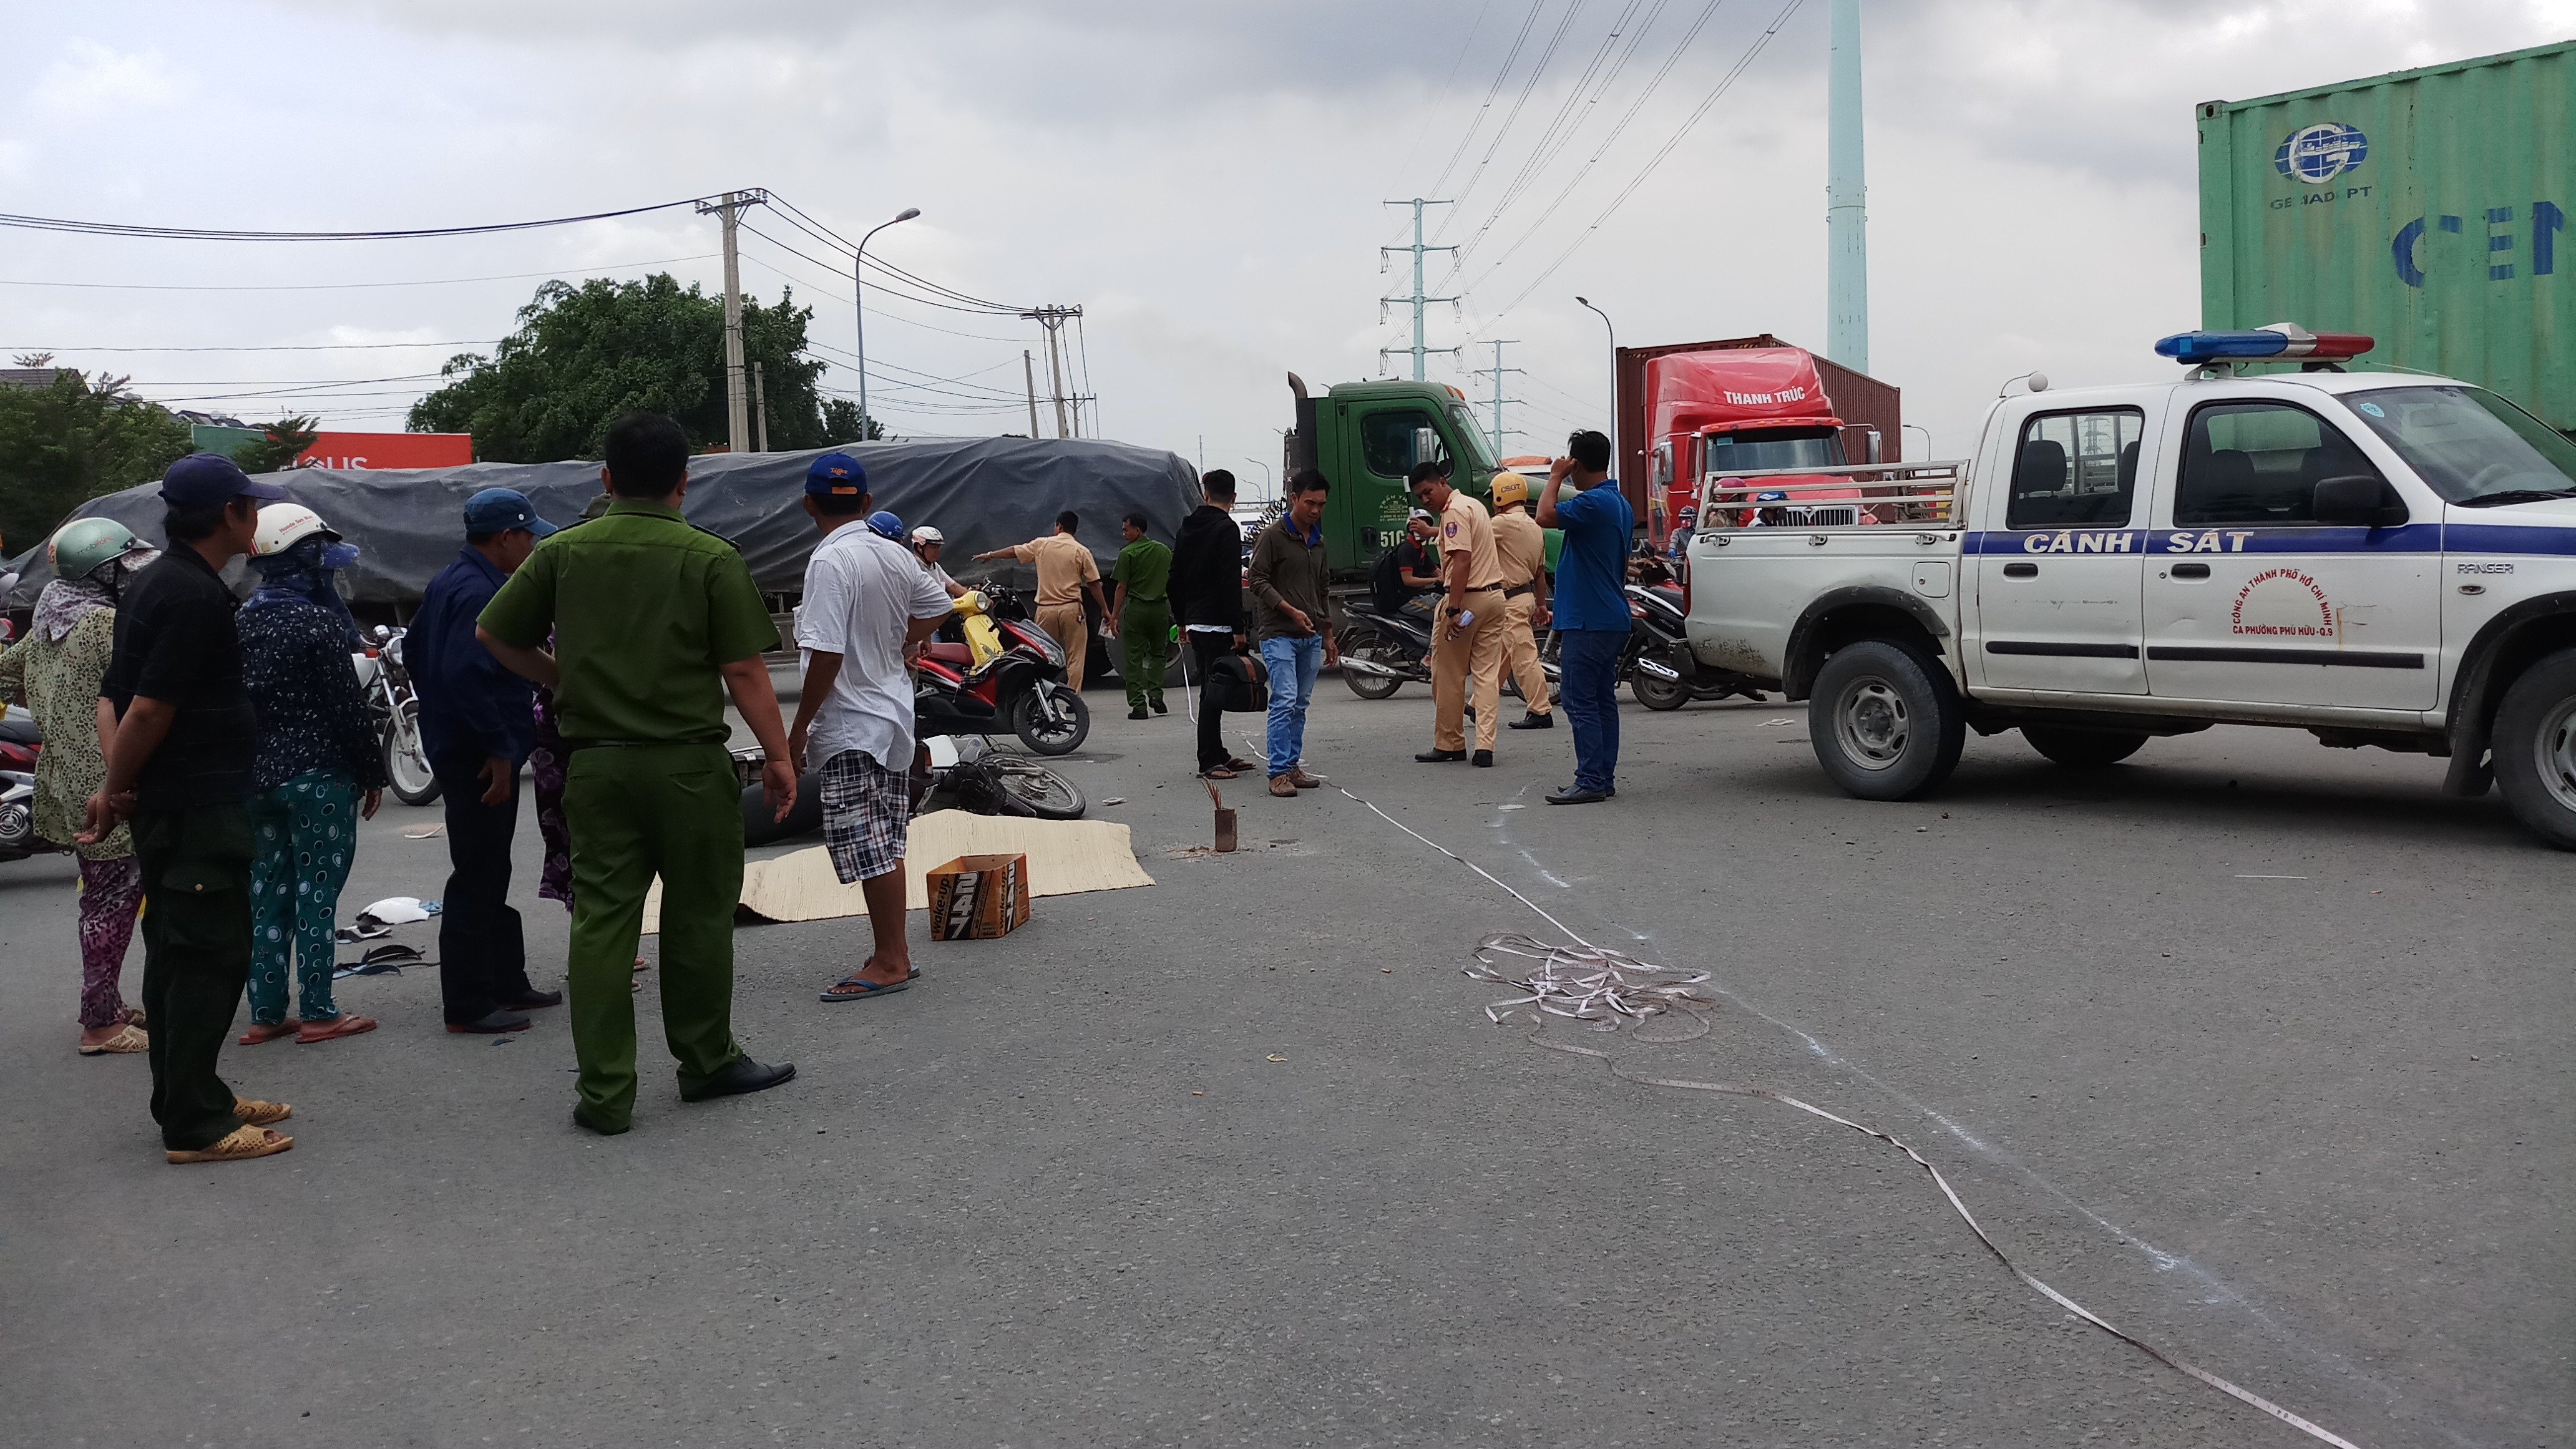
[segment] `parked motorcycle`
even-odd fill
[[[12,709],[6,718],[0,718],[0,771],[33,773],[41,749],[41,734],[32,717],[19,709]]]
[[[19,770],[0,770],[0,862],[20,860],[36,853],[42,844],[35,836],[32,823],[34,780],[32,773]]]
[[[1688,646],[1685,626],[1687,616],[1680,588],[1664,584],[1630,584],[1625,587],[1632,620],[1631,637],[1622,661],[1634,697],[1647,708],[1663,711],[1676,709],[1693,700],[1718,700],[1738,695],[1759,703],[1765,698],[1748,675],[1702,666]]]
[[[435,802],[441,789],[427,760],[419,726],[419,701],[402,655],[406,630],[379,625],[369,633],[370,645],[352,658],[376,728],[382,760],[392,793],[406,805],[421,806]]]
[[[999,716],[1028,749],[1041,755],[1060,756],[1078,749],[1087,737],[1090,722],[1087,705],[1066,682],[1067,657],[1062,646],[1031,622],[1024,602],[1014,590],[996,587],[970,593],[955,602],[955,615],[925,649],[916,676],[923,686],[956,703],[965,713]]]
[[[1087,810],[1087,798],[1077,785],[1033,760],[995,750],[986,735],[1002,723],[997,713],[924,686],[916,695],[916,736],[928,754],[928,769],[915,768],[911,776],[912,813],[948,806],[979,814],[1067,820],[1080,818]],[[743,789],[742,808],[746,845],[765,845],[821,830],[820,774],[810,769],[800,774],[797,801],[784,821],[776,820],[760,789],[762,753],[754,747],[733,752]]]
[[[1433,647],[1429,624],[1411,614],[1381,611],[1372,600],[1360,599],[1347,605],[1339,642],[1342,678],[1357,696],[1371,700],[1386,699],[1406,682],[1431,683],[1429,660]]]

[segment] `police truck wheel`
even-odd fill
[[[2035,726],[2026,726],[2021,730],[2026,740],[2039,754],[2062,766],[2078,769],[2103,768],[2124,760],[2141,748],[2149,737],[2146,733],[2086,730]]]
[[[2494,773],[2504,800],[2522,825],[2556,848],[2576,850],[2576,648],[2547,655],[2525,671],[2508,690],[2497,713],[2492,738]]]
[[[1070,689],[1053,690],[1042,696],[1035,688],[1022,692],[1010,715],[1014,732],[1025,746],[1039,755],[1060,756],[1078,749],[1087,737],[1090,720],[1087,704]]]
[[[1914,646],[1887,640],[1871,640],[1842,647],[1830,656],[1819,673],[1810,702],[1810,736],[1820,764],[1840,788],[1858,798],[1882,800],[1913,799],[1941,785],[1956,765],[1964,742],[1964,712],[1952,680],[1935,658]]]
[[[1357,628],[1345,631],[1340,642],[1339,652],[1344,662],[1340,672],[1344,681],[1355,695],[1366,700],[1380,700],[1391,696],[1402,686],[1403,680],[1395,675],[1383,675],[1352,668],[1350,662],[1355,659],[1395,669],[1403,666],[1402,652],[1393,642],[1374,630]]]

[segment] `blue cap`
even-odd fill
[[[199,452],[185,456],[168,466],[159,493],[166,503],[181,507],[219,504],[241,496],[269,502],[285,500],[289,495],[279,484],[249,478],[231,458],[217,453]]]
[[[818,456],[809,467],[805,488],[806,495],[855,497],[867,493],[866,475],[862,466],[851,455],[835,451]]]
[[[898,516],[889,511],[880,510],[869,515],[865,524],[870,530],[886,538],[899,542],[906,541],[904,526]]]
[[[524,494],[512,489],[495,487],[480,491],[467,501],[464,511],[464,522],[467,533],[500,533],[524,529],[541,539],[559,530],[538,515]]]

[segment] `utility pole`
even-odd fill
[[[1518,339],[1491,339],[1490,344],[1494,349],[1494,365],[1490,368],[1473,370],[1476,376],[1493,376],[1493,394],[1488,404],[1492,410],[1490,438],[1497,461],[1505,454],[1503,441],[1507,433],[1517,434],[1520,430],[1506,430],[1503,425],[1503,407],[1507,402],[1518,403],[1518,399],[1508,399],[1503,396],[1503,377],[1506,372],[1519,373],[1526,370],[1503,367],[1502,348]]]
[[[724,324],[729,450],[738,454],[751,448],[749,381],[745,366],[737,232],[740,210],[752,205],[766,204],[768,198],[764,189],[726,191],[719,203],[698,202],[697,214],[717,214],[721,223],[724,295]]]
[[[1034,386],[1033,360],[1029,350],[1023,349],[1024,379],[1027,389],[1030,431],[1029,436],[1033,439],[1039,438],[1039,417]]]
[[[1859,0],[1833,0],[1830,15],[1827,325],[1826,354],[1831,361],[1865,374],[1869,371],[1867,252]]]
[[[1077,436],[1078,432],[1068,420],[1064,364],[1059,355],[1059,332],[1065,322],[1083,316],[1081,307],[1046,306],[1019,314],[1025,319],[1038,321],[1045,329],[1050,361],[1050,382],[1059,438]]]
[[[769,450],[768,423],[765,401],[765,382],[763,364],[755,359],[751,364],[753,391],[753,406],[755,421],[756,451],[766,454]]]
[[[1429,297],[1425,295],[1424,256],[1429,252],[1458,250],[1453,246],[1427,246],[1424,242],[1423,208],[1454,203],[1416,198],[1409,201],[1390,201],[1382,204],[1393,206],[1411,206],[1413,213],[1413,243],[1408,247],[1380,247],[1382,271],[1387,253],[1400,251],[1411,252],[1413,288],[1410,296],[1381,297],[1381,322],[1386,305],[1403,301],[1411,305],[1413,342],[1410,348],[1381,348],[1380,353],[1382,368],[1387,356],[1398,351],[1410,352],[1413,360],[1413,381],[1426,381],[1424,358],[1433,353],[1458,353],[1458,348],[1428,348],[1425,344],[1424,307],[1431,302],[1457,302],[1457,297]]]

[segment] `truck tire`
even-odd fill
[[[1965,713],[1952,679],[1938,661],[1915,645],[1881,639],[1850,644],[1834,652],[1819,671],[1810,702],[1809,733],[1819,763],[1839,787],[1856,798],[1893,801],[1916,798],[1938,787],[1954,769],[1964,743]]]
[[[2121,732],[2037,726],[2025,726],[2021,731],[2032,748],[2054,763],[2073,769],[2094,769],[2107,767],[2126,759],[2142,747],[2150,736],[2141,732]]]
[[[2523,672],[2507,690],[2497,714],[2492,736],[2494,774],[2505,802],[2524,827],[2555,848],[2576,850],[2576,649],[2564,649],[2543,657]]]

